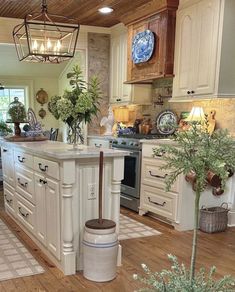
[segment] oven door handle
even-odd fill
[[[149,171],[150,176],[158,178],[165,179],[166,178],[168,174],[166,174],[163,176],[152,174],[152,171]]]
[[[122,195],[120,195],[120,197],[129,201],[133,201],[133,199],[127,197]]]

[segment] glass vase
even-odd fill
[[[84,139],[82,131],[81,124],[80,122],[76,122],[71,125],[69,125],[68,132],[67,141],[68,143],[73,145],[73,150],[77,150],[81,148],[80,147],[78,147],[84,143]]]

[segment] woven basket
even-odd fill
[[[221,232],[226,230],[228,222],[228,211],[229,211],[227,203],[222,203],[220,207],[212,207],[208,208],[202,207],[200,210],[200,216],[199,227],[201,231],[209,233]],[[223,207],[223,205],[226,205],[226,208]]]

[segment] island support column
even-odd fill
[[[112,213],[112,217],[111,219],[117,224],[116,227],[116,231],[119,235],[119,230],[120,210],[120,199],[121,181],[124,177],[124,157],[114,157],[113,159],[112,180],[111,192],[112,198],[112,210],[111,215]],[[117,265],[121,267],[121,262],[122,248],[120,244],[119,245],[118,256]]]
[[[64,274],[67,275],[76,274],[76,255],[74,250],[73,241],[73,236],[74,232],[73,227],[72,201],[73,197],[73,185],[75,182],[75,160],[71,160],[67,161],[63,161],[63,165],[61,173],[62,173],[62,265]]]

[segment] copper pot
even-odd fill
[[[207,172],[207,176],[206,178],[208,183],[213,187],[220,187],[221,185],[221,178],[217,175],[211,171],[210,170]]]
[[[219,196],[223,194],[224,192],[224,191],[221,187],[221,186],[217,187],[214,187],[212,190],[212,194],[215,196]]]
[[[190,184],[194,184],[196,181],[196,173],[194,171],[190,171],[186,176],[185,174],[185,179],[186,181],[192,183]]]

